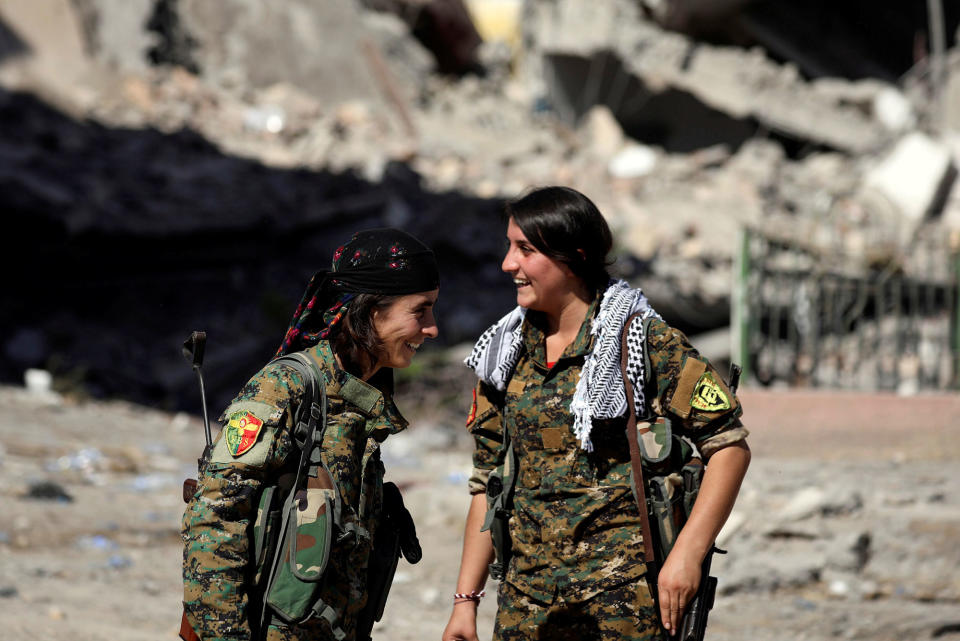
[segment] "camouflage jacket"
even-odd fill
[[[183,515],[182,532],[184,543],[184,606],[189,621],[203,641],[249,639],[250,548],[249,529],[262,488],[278,484],[280,477],[297,469],[299,450],[292,437],[294,413],[303,394],[304,382],[292,368],[272,363],[253,376],[219,419],[225,424],[216,441],[208,465],[199,480],[198,489]],[[405,429],[406,423],[389,396],[338,368],[328,343],[324,341],[304,352],[318,364],[327,379],[328,415],[323,441],[323,460],[333,476],[343,499],[343,523],[351,523],[371,536],[334,544],[320,597],[337,611],[339,627],[353,640],[357,615],[366,603],[366,573],[372,540],[382,507],[383,466],[380,460],[379,445],[389,434]],[[327,622],[315,619],[301,625],[287,627],[274,620],[266,638],[288,640],[332,638]]]
[[[570,405],[584,360],[594,343],[590,331],[599,301],[593,302],[577,336],[552,366],[547,366],[543,316],[529,312],[523,326],[524,350],[503,394],[481,381],[476,387],[474,407],[467,425],[475,439],[474,470],[470,480],[470,493],[483,493],[489,473],[503,461],[503,430],[507,431],[518,461],[513,517],[509,523],[513,549],[505,580],[523,593],[549,603],[559,593],[568,601],[584,600],[645,574],[639,512],[631,489],[630,458],[623,418],[593,422],[593,453],[582,450],[572,429]],[[719,377],[682,334],[656,318],[649,324],[647,342],[650,365],[646,397],[651,410],[658,414],[674,411],[680,373],[689,359],[701,361],[712,375]],[[677,432],[691,439],[706,456],[747,436],[739,421],[740,405],[732,396],[725,410],[710,412],[690,407],[685,417],[673,416]],[[686,403],[692,405],[688,389]]]

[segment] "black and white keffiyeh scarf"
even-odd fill
[[[595,337],[594,347],[585,360],[571,404],[571,411],[574,418],[573,429],[584,451],[593,451],[590,435],[593,419],[611,419],[623,415],[627,409],[625,390],[620,369],[621,347],[621,334],[626,318],[639,312],[644,320],[650,316],[659,317],[640,289],[633,289],[623,280],[612,280],[603,294],[598,313],[592,324],[591,332]],[[465,362],[483,381],[501,391],[505,390],[523,349],[522,328],[527,309],[518,306],[482,334]],[[634,322],[628,332],[628,376],[635,382],[634,389],[635,412],[642,415],[646,407],[642,382],[644,378],[643,352],[645,341],[642,323]]]

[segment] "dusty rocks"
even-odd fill
[[[938,455],[952,457],[937,462],[914,455],[936,443],[937,433],[921,420],[896,439],[842,458],[835,458],[833,438],[865,440],[860,429],[835,429],[801,449],[789,440],[781,447],[779,415],[754,402],[748,409],[758,450],[721,544],[729,553],[714,558],[721,591],[710,621],[710,638],[719,641],[747,638],[759,640],[848,638],[866,641],[953,637],[960,591],[953,568],[958,564],[956,538],[960,530],[960,488],[953,470],[957,446],[939,449]],[[180,614],[180,480],[195,473],[195,459],[203,443],[201,420],[117,402],[64,403],[57,407],[40,407],[24,389],[0,387],[0,438],[7,451],[0,456],[0,490],[7,516],[0,524],[0,622],[9,641],[43,638],[113,639],[118,625],[137,641],[175,636]],[[441,414],[405,383],[398,400],[413,421],[412,429],[385,442],[384,454],[388,477],[399,483],[417,522],[426,557],[416,567],[401,563],[383,621],[374,630],[375,638],[404,640],[438,639],[447,619],[459,560],[469,469],[469,444],[460,413]],[[75,498],[72,503],[20,499],[26,483],[56,483]],[[786,507],[813,489],[817,494],[817,508],[786,518]],[[489,597],[480,605],[480,637],[490,638],[495,602]],[[467,399],[469,377],[462,367],[456,385]],[[123,454],[139,462],[135,468],[123,468]],[[59,465],[64,456],[77,462],[74,468]]]
[[[418,31],[415,2],[335,3],[230,1],[222,12],[194,0],[59,0],[41,9],[21,1],[3,4],[0,50],[0,105],[8,125],[0,135],[2,201],[27,237],[41,239],[39,265],[65,255],[65,265],[94,265],[84,283],[113,270],[147,276],[130,288],[140,292],[169,277],[171,261],[187,272],[200,270],[195,292],[229,292],[212,313],[191,302],[204,297],[160,293],[163,304],[186,312],[154,341],[173,345],[187,317],[208,327],[225,326],[232,359],[269,353],[265,340],[228,329],[239,312],[257,315],[256,331],[273,332],[321,255],[357,225],[399,225],[423,234],[446,254],[448,327],[443,340],[467,340],[510,305],[508,284],[497,275],[499,201],[539,184],[568,184],[589,194],[609,218],[617,238],[616,274],[636,279],[672,322],[693,333],[727,325],[733,260],[742,226],[776,231],[814,247],[821,256],[845,255],[847,270],[887,267],[925,274],[912,241],[919,233],[960,239],[953,104],[946,99],[943,119],[931,117],[931,86],[921,64],[898,85],[887,77],[846,80],[821,73],[809,49],[792,62],[766,20],[749,15],[739,25],[770,49],[701,41],[695,29],[669,30],[668,3],[597,2],[588,10],[574,2],[528,2],[520,26],[526,35],[479,49],[490,73],[455,77],[430,73],[440,64]],[[107,372],[98,355],[128,348],[127,339],[105,339],[83,350],[64,334],[88,321],[66,313],[50,321],[23,317],[23,309],[38,307],[28,288],[0,325],[8,336],[40,335],[23,349],[6,340],[4,350],[17,355],[5,377],[17,380],[25,367],[44,366],[63,376],[97,362],[84,376],[99,393],[117,393],[133,376]],[[882,178],[877,165],[922,135],[937,151],[924,180]],[[137,356],[158,364],[135,393],[184,404],[173,359],[142,347]],[[946,85],[936,95],[952,95],[959,76],[956,50],[946,57]],[[449,295],[461,286],[490,293],[478,307]],[[127,296],[85,291],[86,300],[113,309],[100,297]],[[243,291],[259,301],[255,312],[241,305]],[[165,274],[149,274],[150,265],[164,266]]]

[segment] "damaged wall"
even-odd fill
[[[83,318],[68,316],[31,328],[39,300],[24,288],[25,302],[6,319],[8,377],[32,363],[75,373],[106,393],[121,393],[135,377],[131,371],[118,378],[108,370],[128,348],[96,314],[130,315],[139,357],[158,364],[137,394],[158,397],[191,385],[175,353],[159,353],[195,326],[228,331],[230,358],[248,365],[268,353],[307,276],[348,228],[387,223],[420,232],[444,254],[443,341],[468,340],[510,305],[509,284],[499,271],[499,202],[538,184],[567,184],[588,194],[606,215],[617,237],[615,274],[635,280],[672,323],[691,333],[725,330],[729,316],[732,265],[740,227],[778,227],[817,239],[843,237],[860,260],[868,247],[882,247],[881,261],[909,251],[908,239],[920,226],[960,235],[960,200],[953,172],[960,147],[950,135],[928,132],[941,170],[932,189],[900,195],[909,174],[874,179],[900,141],[926,125],[923,81],[897,86],[875,80],[807,79],[794,64],[780,62],[763,50],[701,41],[652,23],[635,2],[532,2],[526,4],[524,49],[511,56],[487,42],[478,51],[485,75],[441,76],[401,12],[366,11],[359,3],[323,4],[230,0],[235,11],[219,16],[195,0],[137,0],[117,10],[115,0],[62,1],[77,14],[62,22],[23,20],[37,10],[15,2],[0,8],[13,53],[0,62],[6,123],[0,127],[0,179],[9,211],[21,213],[22,233],[41,240],[45,258],[70,260],[71,301],[100,300]],[[148,59],[164,40],[187,42],[198,73]],[[257,319],[243,337],[229,332],[246,288],[257,290]],[[123,310],[144,291],[160,291],[163,322]],[[80,76],[35,73],[42,62],[74,54]],[[312,79],[343,75],[342,94],[310,84]],[[478,312],[461,292],[490,292]],[[260,251],[270,254],[264,276],[255,275]],[[74,35],[51,40],[49,30],[57,23]],[[82,345],[88,335],[102,335],[95,350]],[[954,79],[960,77],[955,50],[948,65]],[[201,294],[211,286],[225,297],[214,301]],[[177,293],[178,278],[192,283]],[[159,265],[172,275],[150,274]],[[325,35],[331,23],[342,33]]]

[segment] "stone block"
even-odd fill
[[[908,220],[919,221],[941,210],[957,173],[948,146],[922,133],[913,132],[903,137],[880,163],[867,172],[864,181],[865,190],[882,195]]]

